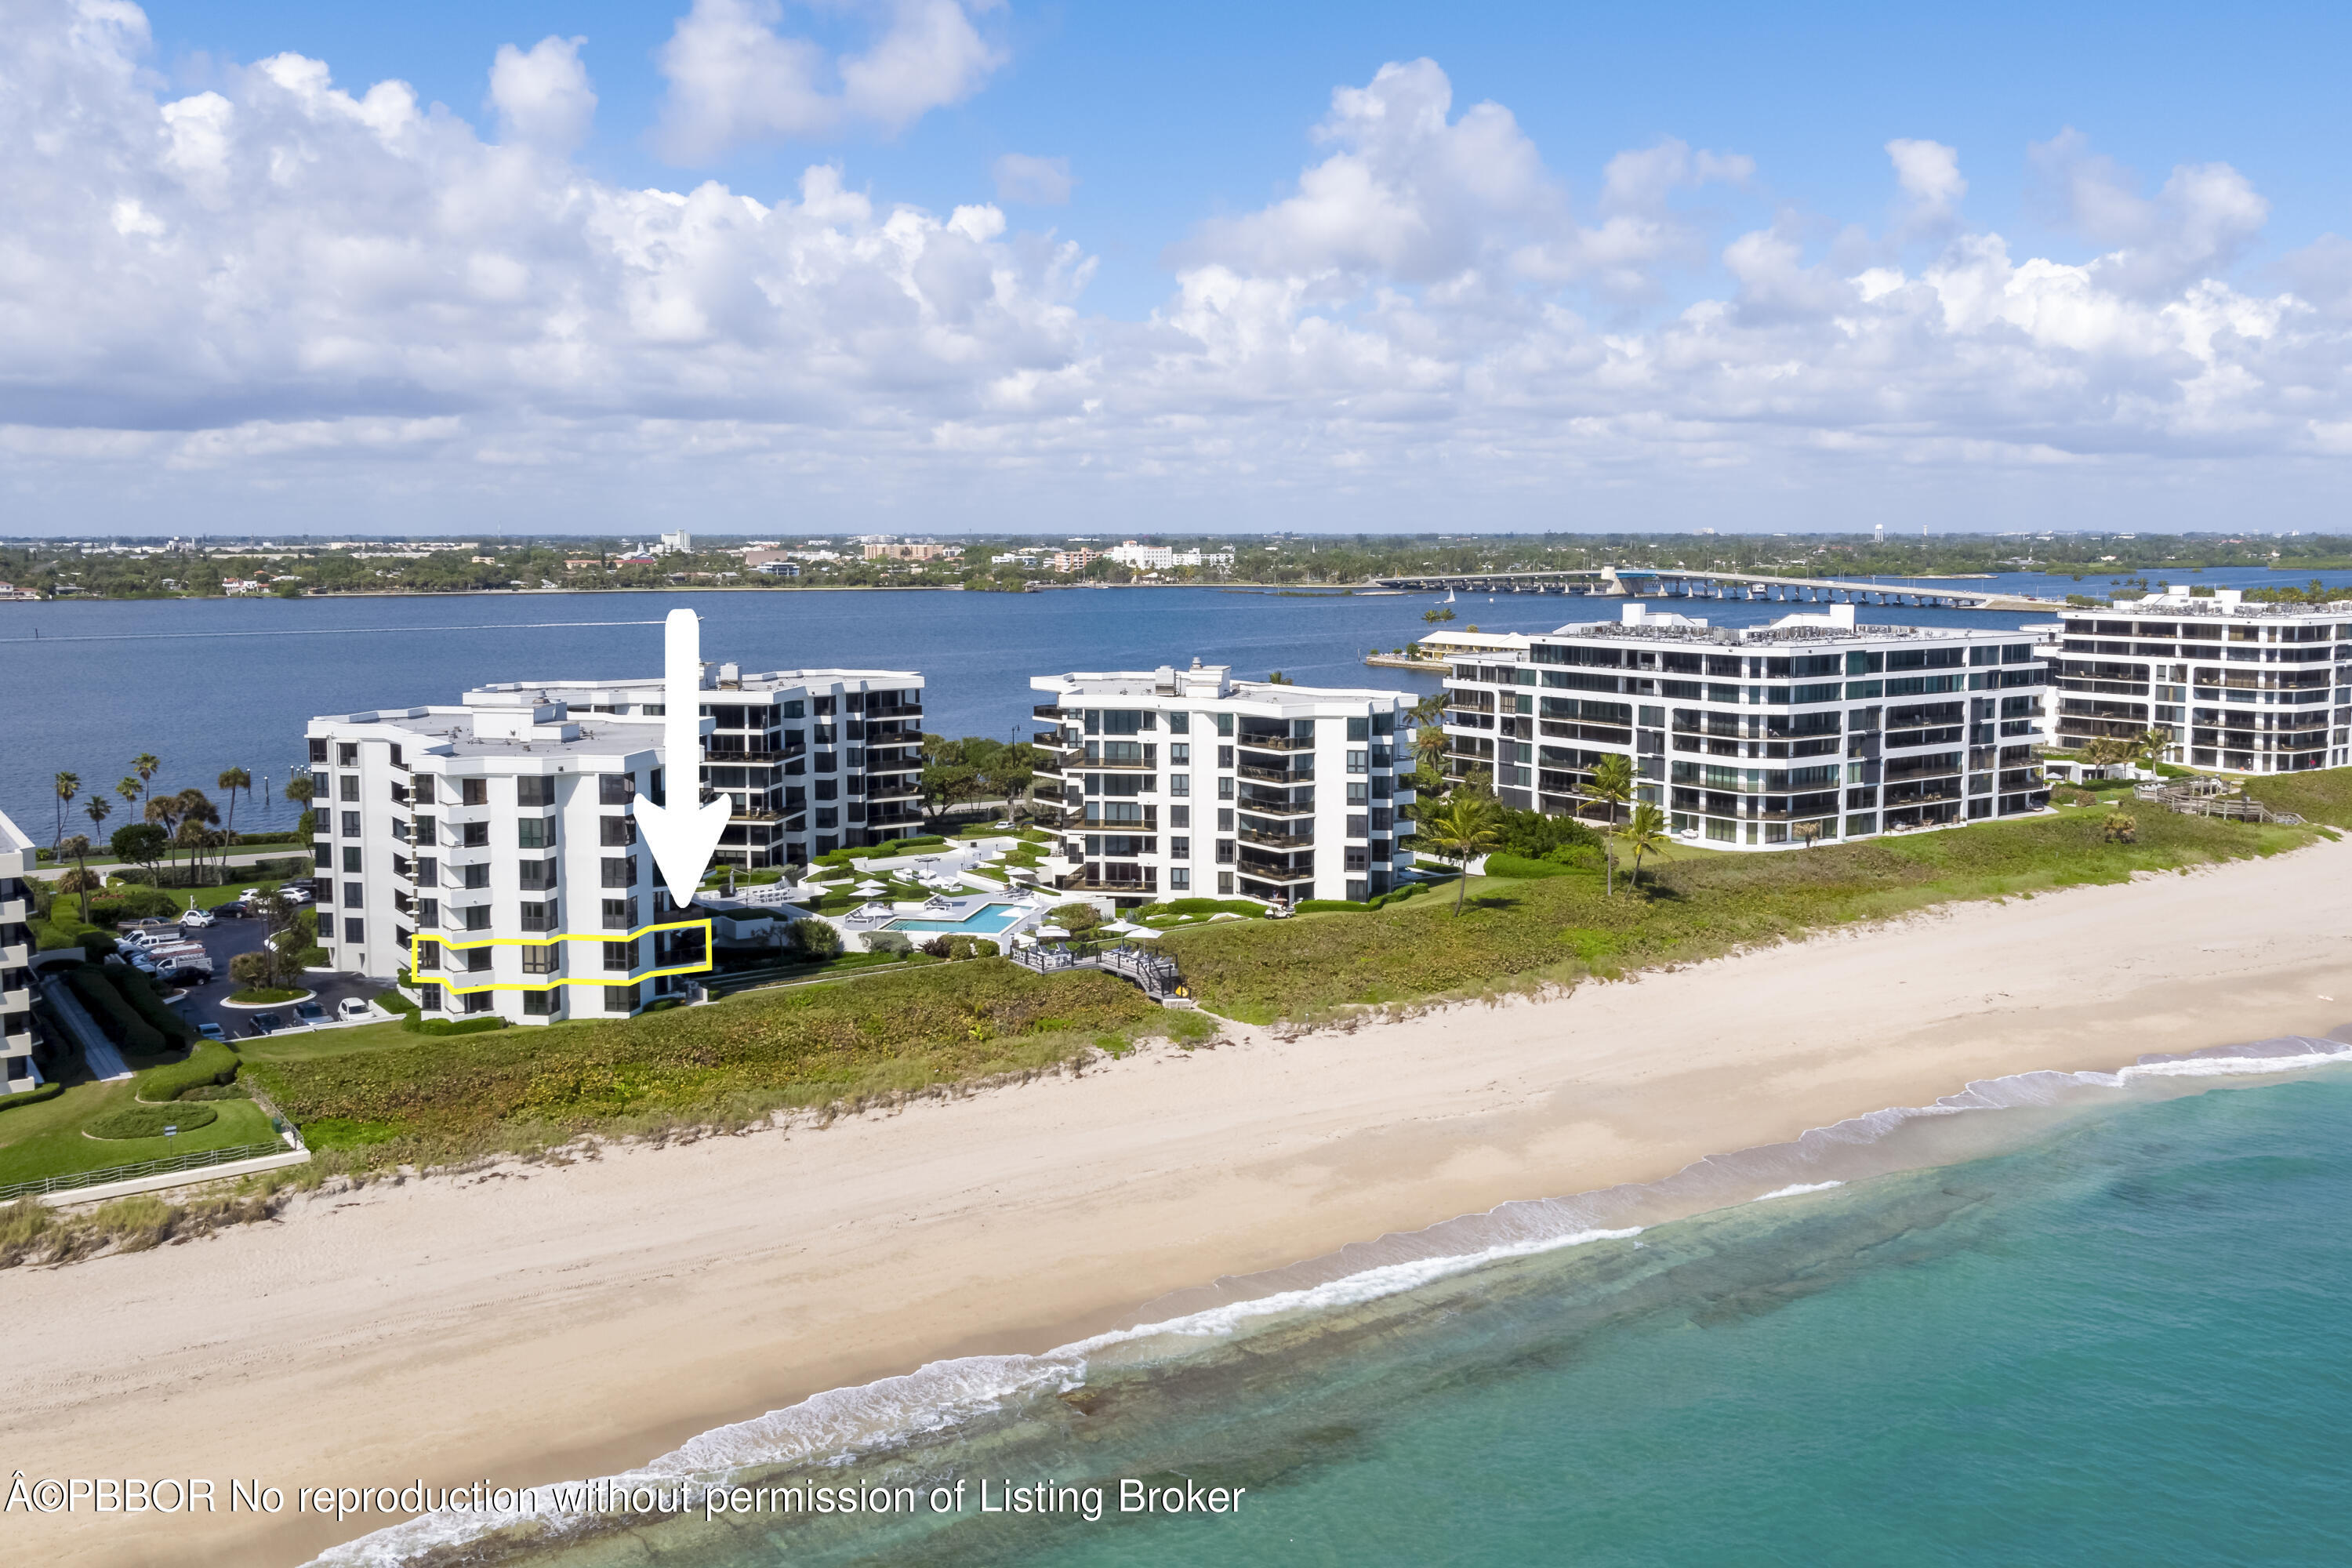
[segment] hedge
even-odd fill
[[[86,1130],[92,1137],[114,1140],[147,1139],[163,1136],[168,1126],[185,1133],[215,1122],[218,1113],[209,1104],[194,1103],[180,1106],[132,1105],[90,1123]]]
[[[69,972],[68,984],[109,1039],[124,1051],[136,1056],[160,1055],[168,1047],[163,1037],[134,1010],[122,993],[109,982],[100,965],[86,965]]]
[[[0,1112],[15,1107],[37,1103],[55,1097],[63,1092],[63,1081],[53,1079],[28,1090],[0,1096]]]
[[[242,1060],[233,1049],[219,1041],[202,1041],[184,1061],[146,1069],[134,1077],[136,1099],[154,1104],[175,1100],[184,1091],[206,1085],[226,1085],[235,1080]]]
[[[101,965],[100,973],[122,993],[126,1000],[148,1023],[169,1040],[184,1046],[196,1038],[196,1032],[185,1018],[166,1005],[147,976],[125,966]]]
[[[491,1016],[463,1020],[434,1019],[426,1020],[413,1016],[404,1023],[404,1029],[429,1036],[457,1036],[488,1032],[507,1027],[509,1020],[499,1016]]]

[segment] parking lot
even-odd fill
[[[200,942],[214,963],[214,979],[186,992],[173,1004],[194,1023],[216,1023],[230,1038],[244,1038],[252,1035],[252,1019],[257,1011],[276,1012],[291,1025],[294,1003],[264,1009],[223,1006],[222,1002],[238,987],[229,975],[230,960],[237,954],[257,951],[262,943],[262,923],[257,919],[223,916],[210,928],[186,930],[187,938]],[[316,993],[315,1001],[331,1016],[345,997],[372,998],[385,987],[383,982],[352,973],[310,972],[302,975],[300,985]]]

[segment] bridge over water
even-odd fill
[[[1553,595],[1581,597],[1628,597],[1808,604],[1847,604],[2021,612],[2059,612],[2066,608],[2063,600],[1966,588],[1954,583],[1912,581],[1894,583],[1672,568],[1604,567],[1578,570],[1402,575],[1377,579],[1377,586],[1406,590]]]

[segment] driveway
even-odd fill
[[[274,1010],[291,1020],[292,1003],[272,1009],[231,1008],[220,1005],[238,987],[228,974],[230,960],[237,954],[257,951],[262,942],[262,922],[257,919],[235,919],[223,917],[212,928],[188,931],[189,937],[202,943],[214,963],[215,979],[185,992],[174,1005],[194,1023],[216,1022],[232,1039],[248,1037],[255,1011]],[[316,1001],[331,1015],[343,998],[355,995],[369,1000],[384,988],[384,983],[347,972],[308,972],[301,977],[300,985],[316,993]]]

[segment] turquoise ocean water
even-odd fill
[[[968,1488],[961,1513],[647,1520],[505,1547],[478,1534],[448,1557],[420,1550],[453,1532],[430,1521],[376,1535],[335,1558],[734,1568],[788,1563],[1031,1564],[1064,1568],[1271,1563],[2342,1564],[2352,1553],[2352,1065],[2315,1065],[2335,1043],[2298,1039],[2110,1078],[2042,1074],[1977,1086],[1929,1113],[1865,1119],[1794,1144],[1706,1163],[1666,1184],[1507,1209],[1160,1305],[1181,1331],[1115,1335],[1050,1356],[950,1363],[708,1435],[637,1479],[729,1473],[742,1484]],[[1119,1479],[1247,1489],[1238,1512],[1219,1516],[1121,1516]],[[1103,1516],[980,1514],[981,1482],[1104,1489]]]

